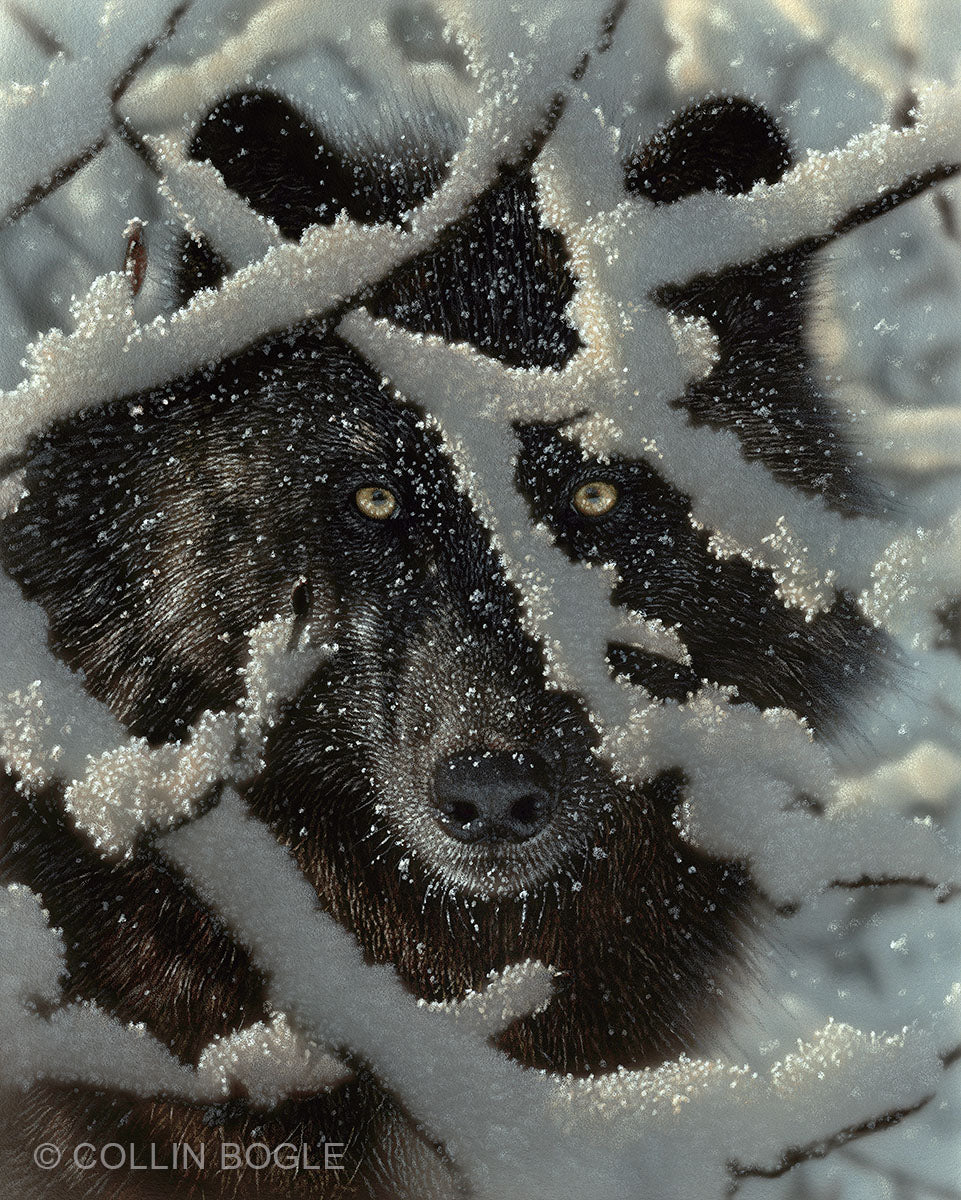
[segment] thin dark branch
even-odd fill
[[[961,163],[945,163],[905,180],[900,184],[883,192],[879,197],[854,209],[836,223],[831,233],[815,240],[821,245],[840,237],[890,211],[902,203],[915,197],[933,185],[953,177],[961,170]]]
[[[946,903],[961,894],[961,889],[922,876],[897,876],[877,877],[866,875],[852,880],[833,880],[829,886],[837,889],[852,890],[881,887],[917,887],[938,893],[937,898],[938,903]]]
[[[191,6],[192,0],[183,0],[183,2],[173,9],[161,33],[142,47],[134,58],[117,78],[110,93],[111,105],[115,106],[126,92],[140,70],[154,54],[158,47],[171,37],[180,21]]]
[[[828,231],[804,237],[780,249],[761,254],[753,263],[787,261],[795,256],[812,254],[838,239],[923,193],[931,187],[955,176],[961,171],[961,163],[943,163],[917,175],[906,178],[867,203],[857,206],[840,217]],[[678,303],[693,290],[710,284],[712,280],[730,268],[726,267],[720,271],[704,272],[693,276],[684,282],[660,285],[652,290],[651,296],[657,303],[667,306]],[[743,268],[751,264],[746,260],[737,264]]]
[[[961,231],[958,226],[958,222],[950,200],[942,191],[934,194],[934,203],[939,215],[946,236],[956,241],[961,241]]]
[[[109,134],[105,131],[92,143],[83,149],[66,164],[58,168],[46,183],[36,184],[0,218],[0,230],[20,219],[23,215],[69,180],[79,170],[93,159],[109,142]],[[139,71],[161,44],[171,36],[183,16],[190,6],[191,0],[185,0],[171,12],[162,32],[141,47],[130,62],[117,77],[110,90],[112,110],[128,89]]]
[[[35,184],[20,200],[15,203],[4,217],[0,219],[0,230],[18,220],[37,204],[58,189],[83,167],[89,163],[106,145],[108,138],[103,135],[67,163],[56,170],[52,177],[45,184]]]
[[[112,109],[111,114],[114,130],[119,136],[141,160],[150,171],[159,179],[163,173],[157,158],[134,128],[128,119],[120,115],[116,110]]]
[[[601,37],[596,48],[598,54],[605,53],[610,47],[613,41],[613,36],[623,14],[627,7],[627,0],[615,0],[602,22]]]
[[[914,127],[917,122],[917,114],[918,96],[916,91],[911,87],[907,87],[902,94],[895,106],[891,119],[891,126],[895,129],[906,129]]]
[[[961,1060],[961,1044],[941,1054],[941,1062],[945,1069],[949,1068]]]
[[[4,7],[11,16],[37,45],[44,54],[51,58],[61,54],[69,58],[70,54],[66,47],[44,26],[39,22],[35,16],[13,0],[6,0]]]
[[[802,1146],[786,1150],[776,1168],[750,1167],[731,1162],[728,1167],[735,1183],[730,1194],[736,1193],[739,1180],[750,1177],[769,1178],[778,1178],[802,1162],[820,1158],[854,1140],[876,1132],[880,1129],[898,1124],[905,1117],[923,1108],[933,1098],[929,1096],[916,1105],[884,1114],[869,1121],[843,1129],[830,1136]]]

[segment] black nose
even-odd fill
[[[557,806],[550,770],[542,758],[530,750],[498,751],[475,749],[457,754],[440,762],[435,770],[433,800],[439,822],[450,835],[464,842],[491,841],[521,842],[532,837],[547,825]]]

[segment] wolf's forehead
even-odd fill
[[[439,465],[441,460],[438,450],[427,434],[426,428],[415,412],[387,397],[376,395],[346,404],[330,395],[317,411],[315,427],[318,438],[329,453],[374,464],[412,468]]]
[[[383,427],[379,427],[370,419],[348,412],[332,412],[327,414],[323,433],[340,448],[352,451],[364,456],[381,456],[389,447],[389,435]]]

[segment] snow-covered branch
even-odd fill
[[[99,39],[74,58],[61,51],[50,64],[48,75],[39,86],[10,85],[0,90],[0,144],[3,166],[0,172],[0,227],[19,218],[34,203],[44,195],[54,181],[67,178],[105,144],[112,130],[111,110],[158,43],[171,32],[188,5],[166,3],[107,5]]]
[[[557,1082],[547,1075],[521,1070],[489,1048],[473,1031],[419,1008],[388,968],[367,967],[356,944],[331,918],[318,910],[313,892],[269,834],[228,796],[215,811],[165,838],[164,848],[229,922],[271,977],[274,998],[315,1036],[333,1045],[350,1045],[449,1152],[469,1180],[474,1195],[488,1199],[595,1196],[600,1200],[629,1200],[643,1180],[663,1200],[726,1195],[726,1166],[773,1168],[796,1141],[799,1114],[803,1114],[806,1139],[817,1140],[845,1127],[918,1106],[934,1092],[941,1067],[936,1039],[912,1031],[881,1038],[843,1026],[828,1026],[786,1058],[763,1069],[690,1059],[641,1073],[621,1072],[577,1083]],[[855,1105],[848,1087],[857,1080],[862,1099]],[[678,1143],[688,1148],[681,1162],[675,1153]],[[740,1104],[731,1105],[731,1091],[737,1091]]]

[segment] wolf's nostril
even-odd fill
[[[433,801],[439,823],[452,836],[462,841],[505,841],[520,842],[532,837],[547,825],[556,809],[555,788],[549,767],[541,757],[532,751],[495,751],[479,748],[460,753],[438,763],[434,776]]]
[[[478,818],[480,814],[476,806],[468,801],[454,801],[449,807],[444,810],[446,815],[459,824],[466,825]]]
[[[523,796],[512,804],[510,810],[511,819],[521,824],[532,824],[537,818],[541,800],[538,795],[531,793]]]

